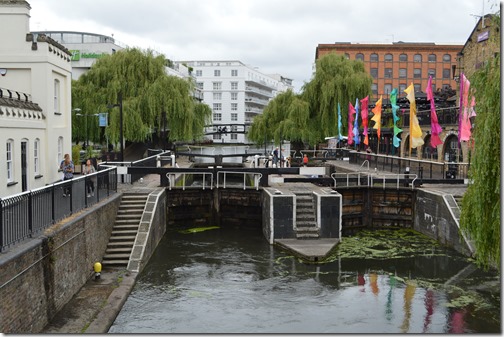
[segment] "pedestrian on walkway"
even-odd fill
[[[272,153],[273,158],[272,159],[273,163],[273,167],[277,167],[278,166],[279,158],[279,149],[277,146],[274,151]]]
[[[93,178],[89,177],[86,177],[85,182],[87,192],[87,196],[88,198],[92,196],[94,196],[94,190],[95,188]],[[83,173],[84,175],[88,175],[96,172],[96,170],[90,159],[88,159],[84,168]]]
[[[73,179],[74,168],[74,164],[72,160],[70,159],[70,155],[65,153],[64,158],[60,164],[60,167],[59,171],[63,172],[63,179],[64,181]],[[63,196],[65,197],[70,195],[71,191],[71,183],[67,186],[69,187],[64,187],[63,192]]]
[[[308,164],[309,160],[306,153],[305,155],[304,153],[303,161],[303,165],[305,168]]]

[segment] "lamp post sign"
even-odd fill
[[[107,127],[108,125],[108,113],[100,113],[98,114],[99,118],[99,126],[102,127]]]

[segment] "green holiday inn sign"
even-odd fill
[[[89,53],[85,52],[81,52],[81,50],[70,50],[71,54],[72,54],[71,61],[78,61],[82,58],[99,58],[104,56],[108,54],[105,53],[97,53],[93,52]]]

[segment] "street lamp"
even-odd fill
[[[120,117],[120,147],[121,157],[121,161],[124,161],[124,154],[123,135],[123,111],[122,98],[122,94],[120,91],[118,94],[118,103],[114,104],[108,104],[107,106],[108,108],[119,107]]]

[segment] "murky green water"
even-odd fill
[[[270,246],[262,236],[260,230],[213,229],[188,233],[169,231],[149,262],[109,332],[114,333],[450,333],[474,332],[483,333],[497,333],[501,332],[500,291],[500,280],[495,273],[481,271],[465,258],[452,251],[446,251],[425,237],[406,231],[398,235],[386,231],[345,239],[325,264],[306,264],[279,248]]]

